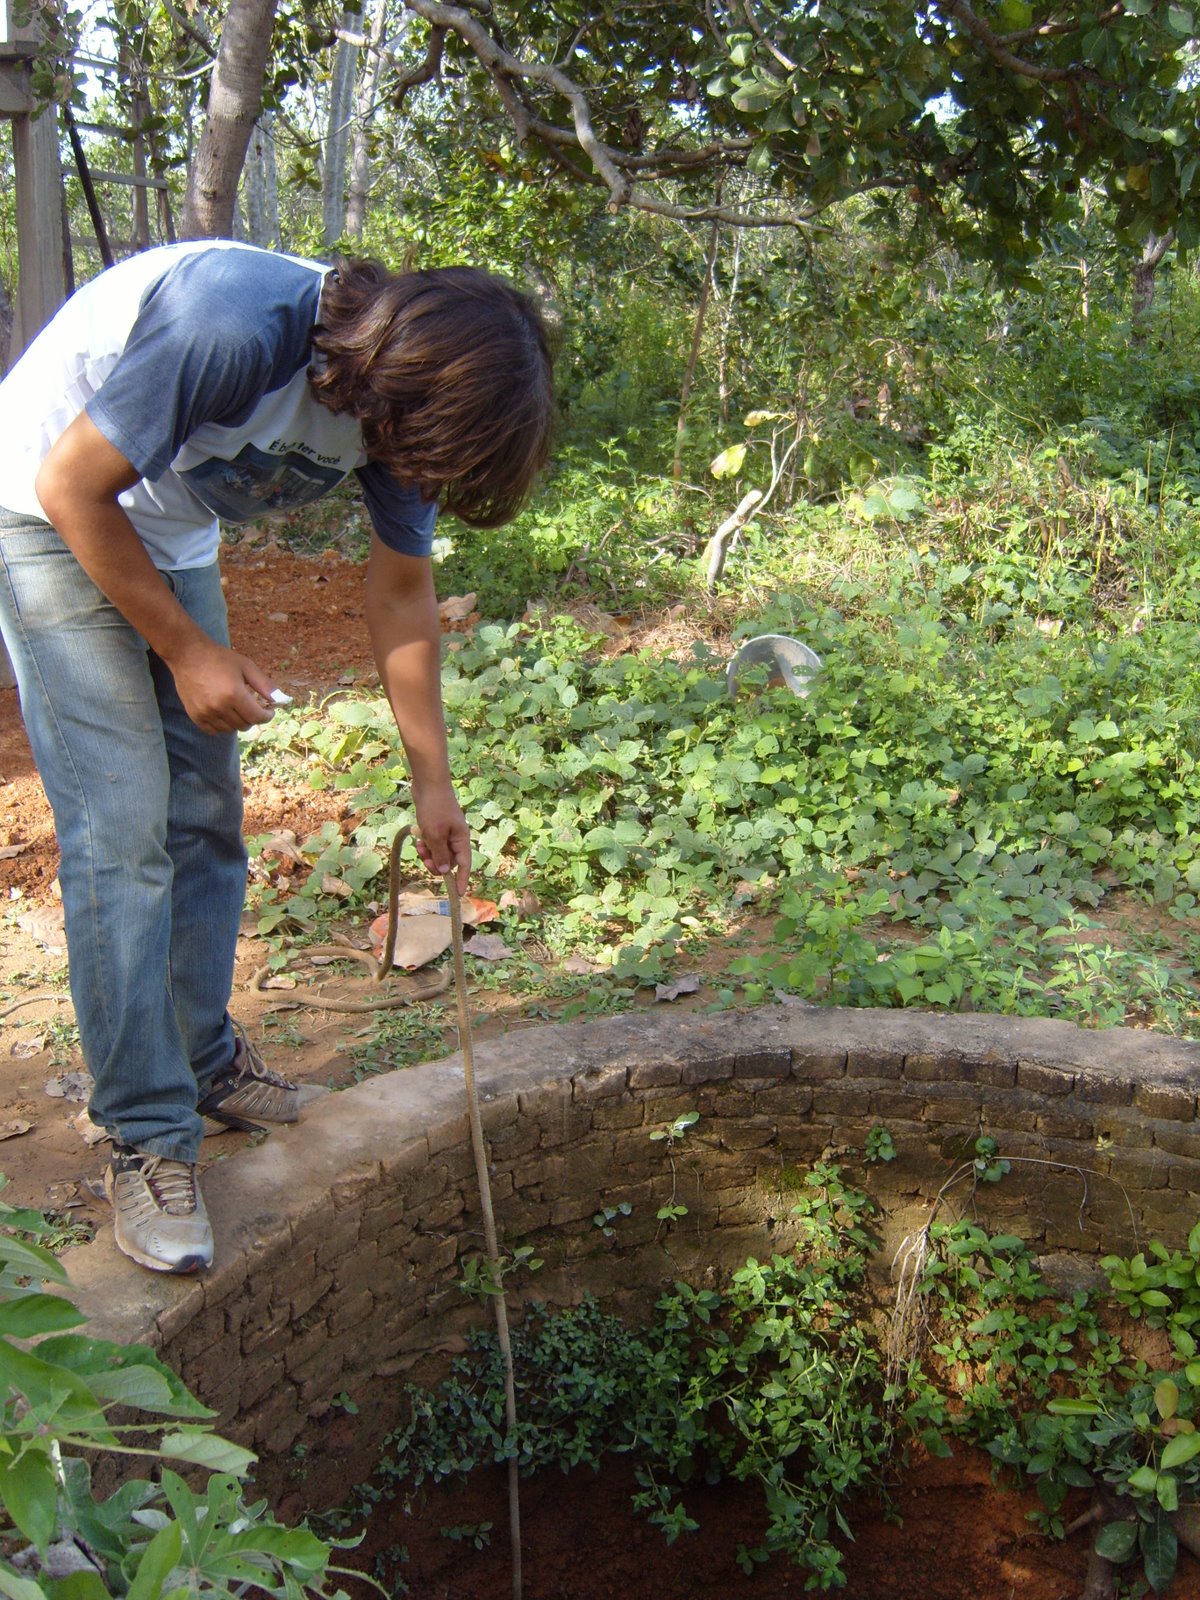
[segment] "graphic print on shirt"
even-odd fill
[[[212,458],[178,472],[191,491],[209,510],[225,521],[236,524],[251,521],[265,514],[293,509],[316,500],[340,483],[347,473],[318,464],[297,452],[280,455],[269,454],[249,443],[231,460]]]

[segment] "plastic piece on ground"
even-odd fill
[[[727,667],[727,685],[730,696],[736,699],[738,677],[744,668],[765,665],[770,669],[768,687],[786,686],[796,697],[807,697],[812,678],[822,665],[821,658],[811,648],[795,638],[779,634],[765,634],[743,642]]]

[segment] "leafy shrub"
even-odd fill
[[[38,1241],[49,1231],[41,1214],[0,1204],[0,1370],[4,1394],[0,1440],[0,1492],[9,1551],[22,1539],[29,1545],[19,1569],[12,1555],[0,1557],[0,1590],[11,1600],[101,1600],[128,1595],[133,1600],[156,1600],[185,1593],[231,1599],[251,1591],[293,1600],[305,1594],[328,1600],[347,1600],[331,1581],[340,1570],[329,1562],[334,1546],[304,1528],[290,1530],[273,1519],[264,1502],[248,1503],[244,1492],[253,1454],[213,1434],[207,1420],[213,1415],[147,1347],[117,1345],[78,1331],[87,1320],[70,1300],[66,1275],[57,1259]],[[144,1459],[158,1466],[158,1482],[130,1477],[108,1498],[95,1497],[89,1459],[98,1452]],[[191,1488],[167,1462],[185,1463],[209,1474],[203,1490]]]

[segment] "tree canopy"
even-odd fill
[[[417,84],[460,73],[499,101],[523,144],[578,181],[607,187],[610,206],[751,224],[804,226],[850,194],[911,195],[958,244],[978,243],[997,262],[1028,259],[1040,234],[1085,179],[1108,192],[1118,235],[1134,241],[1173,229],[1185,248],[1200,239],[1194,194],[1200,156],[1191,8],[1174,0],[1036,4],[1014,0],[974,8],[965,0],[936,0],[915,10],[900,0],[771,6],[740,0],[705,5],[543,3],[450,5],[438,0],[407,0],[406,8],[425,22],[424,52],[392,80],[399,99]],[[719,184],[734,171],[755,174],[754,194],[733,202]]]

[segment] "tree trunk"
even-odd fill
[[[123,69],[130,87],[130,100],[133,137],[132,142],[132,170],[134,178],[144,180],[148,177],[147,142],[144,128],[150,113],[149,103],[146,97],[140,60],[127,44],[121,51]],[[146,251],[151,245],[149,197],[147,186],[143,182],[134,184],[132,192],[132,237],[135,251]]]
[[[333,246],[341,236],[346,220],[346,183],[358,48],[345,37],[339,37],[336,46],[330,89],[327,132],[325,142],[322,195],[323,241],[327,249]],[[345,9],[341,21],[341,34],[357,35],[361,28],[361,12]]]
[[[739,281],[743,229],[735,229],[734,251],[729,288],[721,319],[720,343],[718,357],[718,383],[720,418],[723,427],[728,426],[730,418],[729,354],[730,336]]]
[[[703,278],[694,327],[692,343],[681,389],[672,472],[673,481],[679,482],[682,474],[682,452],[686,418],[691,388],[702,340],[705,318],[712,289],[713,273],[719,241],[719,222],[713,221],[705,257]]]
[[[1135,338],[1145,339],[1145,325],[1154,302],[1156,269],[1174,242],[1174,230],[1160,237],[1151,232],[1147,237],[1140,260],[1134,265],[1132,279],[1132,314]]]
[[[222,32],[210,90],[206,121],[189,175],[181,234],[183,238],[228,237],[232,233],[234,208],[238,183],[250,135],[261,108],[264,75],[270,48],[277,0],[232,0]]]
[[[372,20],[369,41],[356,96],[352,150],[344,232],[350,237],[361,238],[365,224],[370,183],[370,134],[384,58],[388,0],[375,0],[375,11]],[[406,17],[401,24],[402,29],[406,24]]]
[[[105,269],[114,265],[114,259],[102,210],[99,204],[83,144],[79,134],[72,107],[69,102],[63,105],[62,113],[73,155],[80,184],[93,228],[102,264]]]
[[[12,301],[2,275],[0,275],[0,378],[6,373],[8,368],[8,358],[14,317]]]
[[[250,242],[264,248],[279,248],[281,244],[279,217],[278,192],[273,119],[270,113],[265,113],[257,122],[251,137],[245,175],[245,203],[247,230]]]

